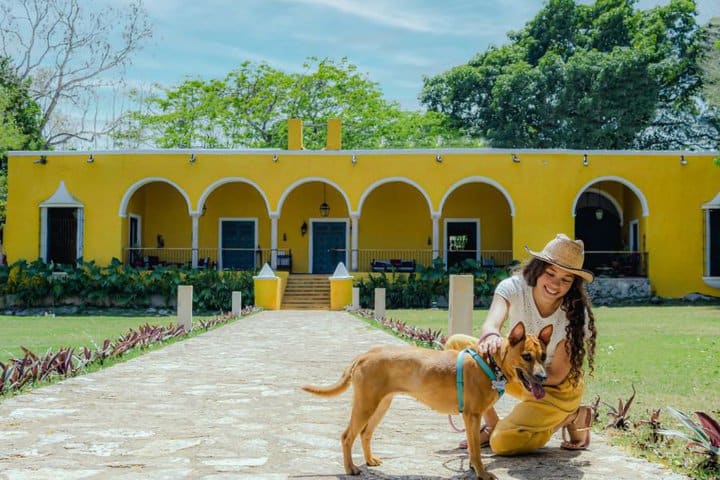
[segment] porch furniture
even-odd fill
[[[290,272],[292,268],[292,254],[289,250],[287,253],[277,253],[277,270],[282,270]]]
[[[390,272],[394,271],[401,272],[414,272],[416,268],[416,262],[414,259],[410,260],[396,259],[383,259],[381,260],[373,259],[371,263],[371,272]]]

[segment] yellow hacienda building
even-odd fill
[[[524,245],[538,250],[559,231],[586,241],[586,265],[601,276],[646,276],[658,296],[677,297],[692,292],[720,296],[720,169],[712,163],[716,152],[684,152],[470,149],[408,150],[341,150],[341,122],[330,120],[326,150],[310,151],[302,149],[302,122],[289,120],[289,150],[167,150],[83,152],[9,152],[9,193],[3,247],[9,263],[22,259],[69,263],[80,257],[106,265],[114,257],[135,265],[182,264],[200,268],[253,269],[268,261],[275,269],[303,273],[330,273],[341,260],[352,271],[368,272],[394,268],[407,272],[438,257],[451,264],[471,257],[486,265],[502,265],[527,258]]]

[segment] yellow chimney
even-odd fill
[[[302,119],[293,118],[288,120],[288,150],[304,150],[303,143]]]
[[[340,150],[342,143],[342,121],[339,119],[330,118],[332,119],[328,119],[327,128],[326,150]]]

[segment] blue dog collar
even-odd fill
[[[459,413],[462,413],[464,409],[464,391],[463,368],[463,364],[464,354],[470,354],[477,363],[491,380],[493,387],[498,392],[499,396],[503,395],[507,381],[503,378],[499,380],[496,374],[479,354],[473,349],[468,348],[459,352],[456,363],[456,380],[458,397]],[[501,372],[499,376],[503,376]]]

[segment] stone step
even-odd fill
[[[287,281],[281,307],[283,309],[298,309],[307,310],[311,309],[328,310],[330,303],[330,284],[327,275],[290,275]]]

